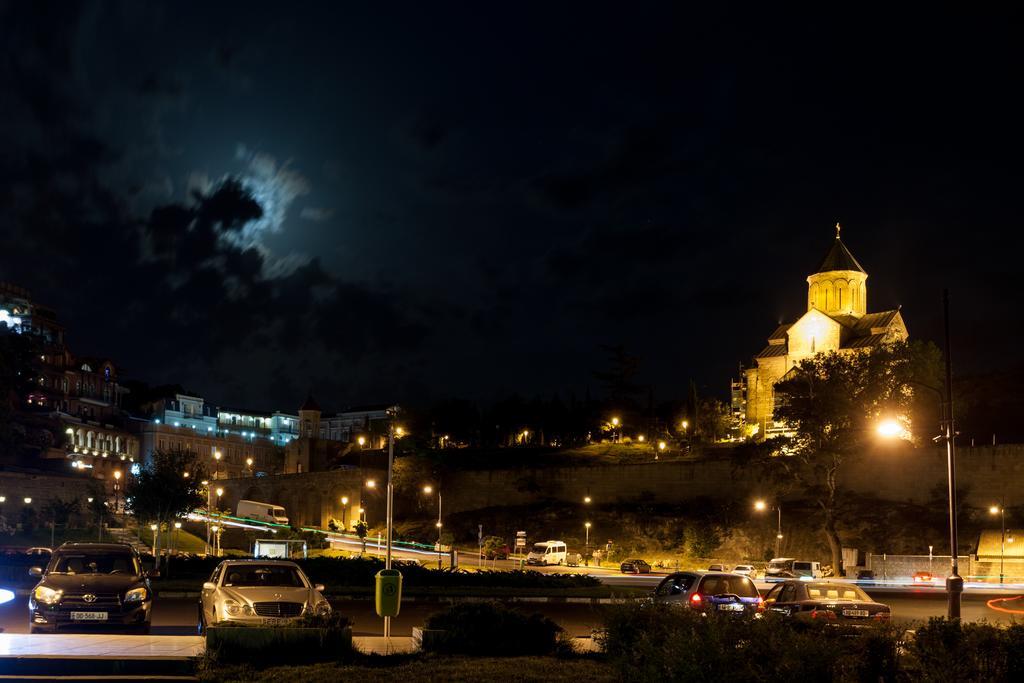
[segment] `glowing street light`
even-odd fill
[[[1000,584],[1004,583],[1004,556],[1006,539],[1005,520],[1005,511],[1003,507],[994,505],[989,508],[990,514],[994,515],[999,514],[1001,521],[1000,559]]]
[[[618,417],[612,417],[611,422],[612,426],[618,427],[620,423],[620,421]]]
[[[376,481],[373,479],[370,479],[366,480],[365,485],[368,488],[372,488],[370,489],[376,488]]]
[[[360,447],[364,446],[366,442],[366,438],[364,436],[360,436],[357,438],[357,442]]]
[[[32,498],[30,497],[25,497],[23,500],[26,505],[30,505],[32,502]]]
[[[586,504],[590,504],[592,501],[591,495],[587,495],[583,498],[583,502]]]
[[[658,449],[663,452],[665,451],[667,447],[667,443],[663,440],[658,442]]]
[[[754,504],[754,509],[759,512],[763,512],[769,509],[776,509],[778,515],[777,520],[777,529],[776,542],[775,557],[781,557],[781,542],[783,538],[781,523],[781,505],[777,503],[771,508],[769,506],[767,502],[759,499]]]
[[[438,554],[438,568],[442,569],[441,543],[442,515],[442,498],[440,488],[439,486],[437,490],[438,510],[438,518],[435,526],[438,530],[437,548]],[[425,495],[430,495],[434,492],[434,488],[430,484],[424,485],[422,490]]]
[[[904,428],[899,422],[893,419],[885,419],[877,425],[876,430],[879,436],[889,439],[899,437],[904,434]]]
[[[640,434],[637,438],[639,442],[643,443],[645,440],[645,435]]]
[[[589,566],[589,558],[590,554],[589,549],[589,537],[590,531],[592,524],[588,520],[584,524],[586,537],[585,546],[585,558],[587,562],[586,566]]]

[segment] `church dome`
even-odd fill
[[[867,273],[840,238],[840,227],[837,223],[835,240],[816,271],[807,277],[808,287],[808,310],[816,309],[833,316],[850,316],[859,317],[865,315],[867,309],[866,302],[867,296],[866,285]]]
[[[866,272],[841,240],[837,234],[836,239],[818,268],[814,273],[823,273],[835,271],[855,271],[866,274]]]

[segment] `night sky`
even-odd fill
[[[600,393],[591,373],[603,366],[602,345],[622,343],[641,359],[641,380],[661,399],[685,396],[691,376],[706,393],[725,395],[738,362],[748,362],[777,323],[804,311],[807,275],[819,265],[841,221],[844,241],[868,272],[869,310],[901,306],[912,337],[940,339],[942,288],[952,289],[956,369],[974,372],[1019,364],[1021,316],[1022,60],[1017,16],[748,14],[738,8],[702,15],[652,5],[467,4],[443,10],[432,3],[129,3],[0,2],[0,278],[31,289],[38,301],[59,309],[74,353],[113,357],[126,377],[182,384],[216,403],[291,411],[311,388],[324,407],[457,396],[485,401],[509,394]],[[196,228],[196,202],[231,177],[252,192],[262,216],[247,223]]]

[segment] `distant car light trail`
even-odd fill
[[[0,604],[4,604],[13,600],[15,596],[15,592],[5,589],[0,589]]]
[[[996,603],[1005,603],[1013,601],[1019,601],[1024,599],[1024,595],[1015,596],[1006,598],[997,598],[987,601],[987,606],[996,611],[1011,614],[1024,615],[1024,609],[1014,609],[997,605]],[[1020,606],[1024,607],[1024,603]]]

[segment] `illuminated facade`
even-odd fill
[[[117,368],[109,359],[74,356],[66,344],[64,330],[54,310],[36,303],[27,289],[0,282],[0,334],[16,334],[24,342],[22,356],[14,360],[20,381],[18,388],[18,419],[25,431],[25,446],[43,459],[66,459],[72,468],[100,478],[107,477],[115,470],[122,470],[139,456],[139,442],[135,435],[126,429],[126,418],[121,406],[126,390],[119,384]]]
[[[842,242],[837,224],[835,240],[818,269],[807,277],[807,312],[795,322],[778,326],[769,337],[767,346],[755,356],[755,365],[746,370],[746,424],[761,438],[785,433],[786,425],[773,419],[775,400],[774,386],[803,360],[824,352],[853,352],[907,339],[908,332],[899,309],[867,313],[867,273]]]

